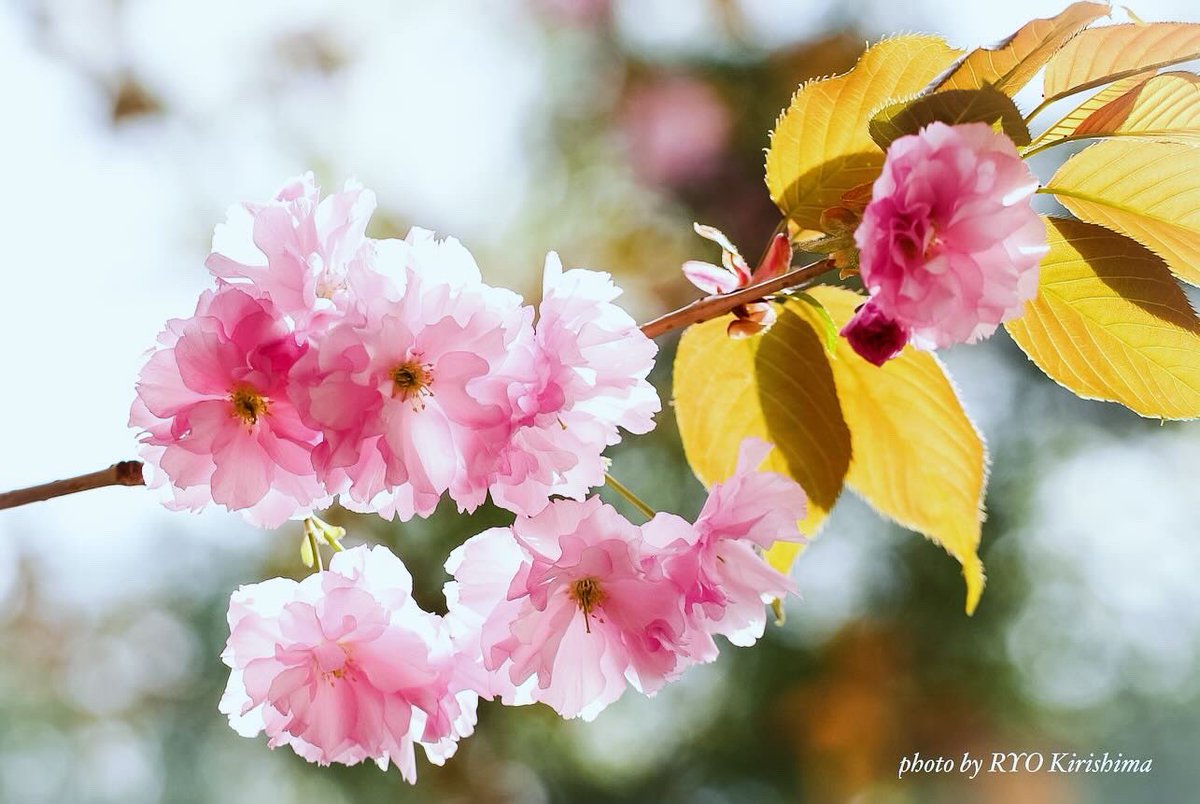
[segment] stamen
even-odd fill
[[[248,386],[238,386],[231,391],[229,398],[232,408],[232,414],[243,421],[247,426],[251,427],[257,424],[259,417],[265,415],[269,406],[269,401],[252,388]]]
[[[392,397],[399,397],[405,401],[412,401],[414,410],[418,410],[424,407],[423,397],[433,395],[430,387],[433,383],[432,364],[422,363],[413,358],[397,366],[392,370],[391,375],[393,386]]]
[[[590,617],[594,609],[602,603],[606,596],[597,579],[592,577],[588,577],[575,581],[571,586],[569,593],[570,600],[574,600],[584,614],[586,631],[590,634]]]

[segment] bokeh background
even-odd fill
[[[265,534],[224,513],[170,514],[141,489],[107,489],[0,514],[0,802],[787,801],[1191,801],[1200,782],[1200,524],[1200,426],[1146,421],[1112,405],[1080,401],[1042,377],[1002,332],[987,343],[944,355],[994,458],[982,552],[990,581],[976,617],[966,618],[957,564],[922,538],[883,522],[849,494],[794,571],[804,596],[755,649],[732,650],[651,700],[631,693],[592,724],[560,721],[549,709],[482,705],[479,728],[444,769],[421,761],[417,788],[371,766],[322,769],[233,734],[215,708],[223,685],[224,610],[232,588],[275,575],[301,575],[298,527]],[[678,270],[684,259],[719,256],[690,230],[693,219],[718,226],[755,256],[778,221],[760,177],[767,132],[799,81],[848,69],[866,41],[895,30],[936,30],[961,47],[992,41],[1060,4],[1023,0],[984,4],[937,0],[569,0],[400,2],[111,0],[5,0],[0,6],[2,309],[0,316],[0,487],[10,488],[99,468],[135,452],[125,423],[136,370],[165,318],[187,315],[209,280],[202,265],[213,227],[234,200],[268,197],[284,179],[311,167],[328,188],[354,175],[380,194],[374,235],[402,234],[413,223],[458,236],[475,252],[488,279],[536,295],[544,251],[617,274],[628,307],[642,321],[695,297]],[[914,776],[897,781],[898,759],[973,751],[1099,751],[1154,758],[1152,775]],[[441,608],[442,562],[454,543],[505,517],[487,509],[468,519],[443,509],[433,520],[399,525],[333,512],[356,540],[388,542],[411,566],[427,607]],[[703,493],[684,463],[670,407],[654,433],[614,449],[615,473],[656,507],[694,515]],[[1137,3],[1144,19],[1197,19],[1191,0]],[[666,337],[655,381],[668,396],[674,337]],[[1044,179],[1062,154],[1035,163]]]

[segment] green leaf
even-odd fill
[[[1049,218],[1046,225],[1050,250],[1040,267],[1039,292],[1020,318],[1006,323],[1006,329],[1024,352],[1049,377],[1081,398],[1116,402],[1146,417],[1170,419],[1200,418],[1200,322],[1162,260],[1142,246],[1103,227],[1074,220]]]
[[[1054,194],[1065,207],[1082,220],[1101,225],[1132,238],[1162,257],[1175,275],[1192,284],[1200,284],[1200,149],[1184,144],[1173,143],[1106,140],[1090,146],[1063,164],[1044,190]]]
[[[1019,110],[1010,97],[989,85],[979,89],[960,89],[943,91],[888,105],[874,114],[869,125],[870,135],[879,146],[886,151],[893,141],[903,136],[915,134],[930,123],[941,122],[949,125],[982,122],[992,125],[999,124],[1006,135],[1018,146],[1030,143],[1030,135]]]
[[[776,123],[766,158],[766,180],[772,199],[784,214],[802,230],[821,231],[820,218],[823,210],[841,203],[843,194],[878,177],[885,156],[872,140],[867,128],[872,112],[892,99],[913,95],[950,64],[959,53],[936,36],[908,35],[885,40],[867,49],[851,72],[838,76],[802,84]]]
[[[1093,21],[1110,13],[1108,4],[1089,2],[1075,2],[1053,18],[1032,20],[997,45],[972,51],[931,84],[930,89],[939,91],[955,89],[975,89],[990,84],[1000,91],[1011,96],[1021,89],[1054,54]]]
[[[820,301],[807,292],[796,292],[789,295],[811,306],[816,314],[818,319],[822,325],[822,329],[825,337],[825,345],[827,353],[832,357],[836,356],[836,352],[839,333],[836,325],[828,311]]]

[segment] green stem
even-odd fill
[[[605,472],[605,483],[609,486],[650,520],[657,514],[654,510],[639,498],[629,489],[617,480],[610,474]]]
[[[318,543],[314,529],[306,526],[305,531],[310,544],[310,548],[313,554],[316,571],[321,572],[324,570],[323,559],[321,554],[319,542]]]

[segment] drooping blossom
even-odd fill
[[[519,517],[511,529],[494,529],[469,540],[453,553],[446,567],[456,576],[446,593],[453,606],[448,618],[460,620],[463,632],[473,631],[485,669],[495,675],[493,693],[512,703],[530,699],[546,703],[567,719],[579,716],[589,720],[622,695],[628,685],[652,695],[687,666],[687,647],[681,641],[687,631],[681,589],[662,573],[658,559],[647,552],[640,530],[594,496],[585,501],[557,500],[534,518]]]
[[[1047,248],[1044,226],[1029,204],[1037,182],[1009,139],[983,123],[952,126],[934,122],[916,134],[894,140],[854,239],[860,250],[860,273],[872,301],[857,314],[862,318],[884,316],[910,332],[913,344],[923,348],[938,348],[988,337],[1000,323],[1021,315],[1025,303],[1036,295],[1039,263]],[[880,329],[878,324],[861,321],[850,323],[851,332]],[[859,343],[877,343],[873,337]]]
[[[515,357],[513,371],[521,375],[508,387],[512,429],[505,447],[497,459],[490,487],[495,503],[524,515],[536,514],[545,507],[551,494],[581,499],[589,489],[604,483],[603,450],[620,440],[619,428],[635,433],[648,433],[661,406],[656,390],[646,379],[653,365],[657,348],[626,312],[612,302],[621,293],[607,273],[578,269],[563,271],[558,255],[552,252],[546,258],[542,299],[534,338],[528,343],[523,357]]]
[[[253,284],[261,293],[267,294],[282,312],[293,318],[300,331],[321,325],[321,320],[344,310],[349,303],[346,281],[350,266],[369,257],[373,242],[364,233],[376,203],[374,194],[350,180],[343,190],[323,198],[311,172],[289,180],[270,202],[244,202],[229,209],[226,222],[215,227],[212,252],[205,263],[217,279]]]
[[[152,485],[170,488],[174,496],[168,506],[197,510],[212,502],[243,512],[256,525],[271,527],[324,503],[325,492],[316,477],[309,456],[319,434],[303,424],[287,394],[289,372],[306,351],[270,300],[256,297],[238,287],[226,286],[202,295],[192,318],[170,321],[159,337],[159,344],[140,373],[129,425],[141,430],[142,458],[155,470]]]
[[[741,445],[734,474],[725,482],[714,484],[694,526],[671,514],[659,514],[643,527],[644,538],[666,556],[664,563],[669,576],[684,589],[687,610],[701,633],[725,635],[735,646],[750,646],[763,635],[766,621],[765,602],[796,592],[793,582],[766,562],[761,554],[777,542],[805,542],[797,526],[807,511],[807,495],[795,481],[781,474],[758,470],[773,446],[756,439],[745,439]]]
[[[354,764],[370,758],[384,768],[394,762],[408,782],[416,782],[415,745],[421,744],[430,761],[440,765],[457,750],[457,741],[473,732],[477,695],[464,686],[453,644],[442,618],[421,610],[411,597],[411,576],[400,561],[383,546],[354,548],[334,555],[327,571],[315,573],[298,582],[282,577],[243,587],[232,595],[228,616],[230,635],[221,659],[232,669],[220,707],[238,733],[249,738],[265,731],[272,748],[285,744],[311,762]]]
[[[874,300],[866,301],[840,332],[848,341],[857,354],[877,366],[881,366],[900,354],[910,337],[911,332],[896,320],[881,312]]]
[[[699,289],[710,295],[729,293],[741,288],[761,283],[781,275],[790,268],[792,249],[787,234],[779,233],[773,237],[758,266],[752,270],[737,248],[719,229],[697,223],[693,225],[697,234],[718,244],[722,250],[722,266],[694,260],[683,263],[684,276]],[[776,321],[776,314],[773,307],[766,301],[752,301],[737,306],[732,311],[734,318],[727,327],[727,334],[732,338],[742,338],[765,331]]]
[[[453,240],[438,244],[421,232],[408,241],[378,241],[373,259],[351,267],[346,284],[356,302],[352,310],[326,330],[292,373],[292,394],[305,422],[323,435],[312,456],[319,475],[349,508],[407,519],[430,514],[447,489],[463,509],[477,506],[486,494],[496,438],[502,438],[509,421],[504,398],[507,382],[499,370],[530,321],[516,294],[484,286],[468,253]]]

